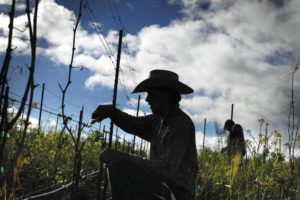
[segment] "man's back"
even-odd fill
[[[155,172],[160,176],[164,178],[167,181],[171,183],[176,187],[181,187],[190,192],[191,194],[194,193],[195,181],[196,175],[198,170],[197,159],[197,155],[195,141],[195,130],[194,125],[191,119],[180,109],[176,107],[168,113],[165,118],[161,118],[154,131],[154,136],[152,139],[151,143],[150,160],[160,161],[162,166],[162,170]]]

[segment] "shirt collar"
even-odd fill
[[[170,108],[170,110],[165,114],[167,115],[161,116],[160,115],[160,119],[162,123],[166,123],[165,122],[171,115],[172,117],[172,114],[176,112],[180,109],[178,105],[174,105],[174,106]]]

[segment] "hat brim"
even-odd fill
[[[194,92],[193,89],[183,83],[179,81],[170,80],[158,78],[148,78],[137,85],[135,89],[134,89],[132,93],[147,92],[149,89],[154,88],[165,88],[170,89],[176,91],[181,94],[189,94]]]

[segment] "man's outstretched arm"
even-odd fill
[[[152,138],[152,132],[154,121],[157,120],[157,116],[153,115],[149,115],[144,117],[136,117],[129,115],[126,113],[116,108],[112,105],[99,105],[96,110],[92,113],[92,118],[94,123],[98,121],[100,122],[106,118],[110,118],[115,124],[125,131],[129,133],[134,134],[150,142]]]

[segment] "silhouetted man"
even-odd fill
[[[146,100],[152,110],[153,114],[143,117],[134,117],[129,115],[110,105],[99,105],[92,115],[93,119],[100,121],[108,117],[121,128],[125,131],[136,135],[151,143],[150,156],[150,160],[145,160],[141,158],[123,153],[116,150],[108,149],[104,150],[100,156],[101,159],[108,164],[109,175],[112,191],[112,200],[143,200],[147,199],[151,200],[164,198],[165,199],[171,199],[171,193],[179,200],[194,200],[195,181],[197,173],[197,157],[195,141],[195,129],[192,121],[179,107],[179,103],[181,99],[180,94],[188,94],[194,92],[191,88],[178,80],[178,74],[165,70],[154,70],[150,72],[150,77],[138,84],[132,93],[143,92],[147,92],[147,96]]]
[[[224,125],[224,130],[230,131],[229,132],[228,140],[227,143],[228,143],[227,147],[223,148],[222,151],[222,152],[226,152],[230,158],[232,158],[238,153],[243,157],[246,153],[246,149],[244,137],[243,129],[241,125],[237,124],[235,124],[233,120],[227,119]]]

